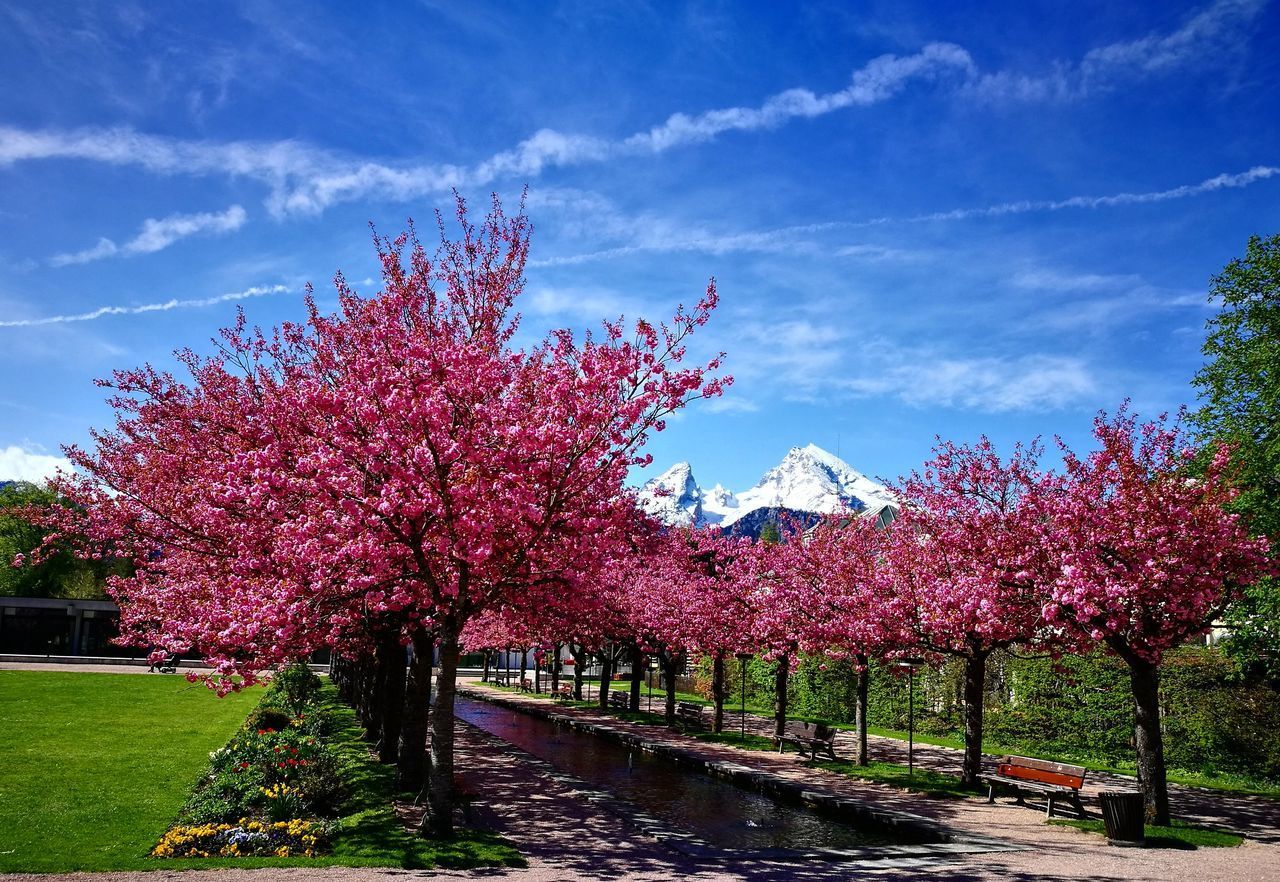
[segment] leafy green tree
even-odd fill
[[[764,523],[760,531],[759,540],[763,543],[771,545],[775,545],[780,543],[782,538],[780,530],[776,522],[771,520]]]
[[[1242,492],[1237,504],[1249,517],[1254,531],[1280,540],[1280,234],[1268,238],[1250,237],[1244,257],[1234,259],[1211,281],[1210,300],[1221,303],[1222,311],[1208,322],[1203,352],[1207,361],[1194,378],[1203,406],[1191,416],[1205,440],[1223,440],[1235,446],[1236,481]],[[1226,646],[1241,662],[1253,667],[1263,665],[1272,678],[1280,679],[1280,581],[1273,578],[1257,582],[1227,614],[1233,629]],[[1272,543],[1276,554],[1280,541]]]
[[[48,530],[24,516],[24,511],[66,503],[49,490],[27,482],[12,482],[0,486],[0,596],[46,597],[91,599],[104,597],[103,582],[113,572],[122,572],[123,563],[82,560],[63,547],[43,556],[37,564],[30,561],[33,552],[40,547]],[[20,566],[13,565],[20,554],[26,561]]]

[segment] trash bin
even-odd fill
[[[1113,792],[1099,792],[1099,799],[1107,836],[1109,844],[1120,846],[1140,846],[1145,844],[1144,830],[1145,820],[1145,808],[1143,796],[1140,792]]]

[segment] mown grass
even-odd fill
[[[1243,837],[1229,832],[1196,826],[1174,819],[1172,827],[1145,826],[1146,847],[1180,849],[1193,849],[1205,847],[1232,847],[1240,845],[1243,841]],[[1091,819],[1080,820],[1070,819],[1056,819],[1046,822],[1052,825],[1072,827],[1093,833],[1105,835],[1105,828],[1103,820]]]
[[[975,791],[962,785],[959,777],[952,775],[918,767],[911,774],[907,766],[882,762],[871,762],[863,767],[852,761],[843,759],[834,761],[826,760],[815,763],[818,767],[853,778],[884,784],[899,789],[934,797],[963,798],[975,795]]]
[[[393,813],[394,769],[378,764],[370,755],[353,712],[339,701],[327,681],[323,688],[323,708],[335,720],[332,742],[340,754],[343,777],[352,790],[333,826],[333,853],[317,858],[249,858],[155,859],[147,854],[170,824],[208,763],[208,754],[230,738],[261,695],[257,689],[222,699],[177,677],[80,673],[0,672],[0,870],[45,872],[329,866],[443,867],[524,866],[524,860],[497,835],[465,830],[449,841],[420,839],[407,833]]]

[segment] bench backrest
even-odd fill
[[[704,710],[705,706],[694,702],[682,701],[677,703],[677,712],[683,714],[693,714],[701,716]]]
[[[832,742],[836,736],[837,730],[832,726],[826,723],[815,723],[813,738],[819,741]]]
[[[1000,757],[997,773],[1003,776],[1080,789],[1082,785],[1087,771],[1085,767],[1059,763],[1026,757],[1012,756]]]
[[[810,729],[809,725],[803,721],[788,720],[785,725],[784,730],[784,735],[806,739],[812,738],[813,734]]]

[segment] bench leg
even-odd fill
[[[994,784],[989,784],[989,790],[987,802],[989,804],[994,804]]]
[[[1050,819],[1052,816],[1054,804],[1054,796],[1048,793],[1047,797],[1046,820]]]
[[[1080,818],[1084,819],[1088,817],[1084,808],[1078,792],[1073,794],[1072,799],[1074,806],[1077,811]]]

